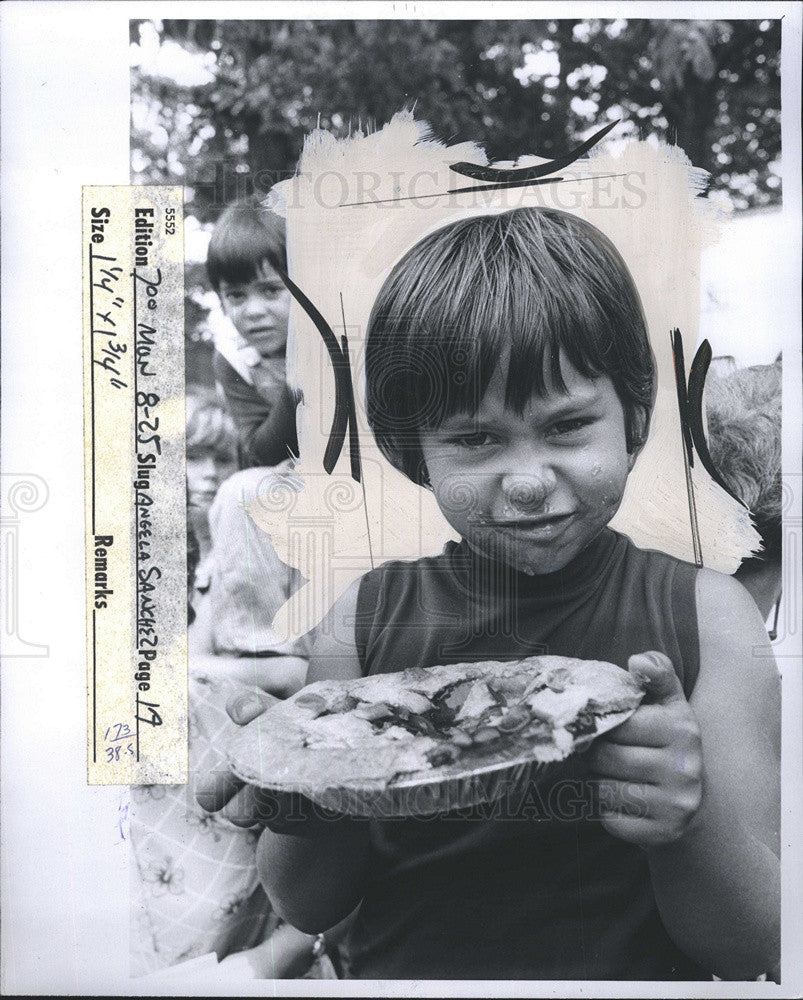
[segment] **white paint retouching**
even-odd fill
[[[706,180],[679,148],[634,141],[613,152],[600,150],[559,173],[567,179],[559,184],[427,197],[473,183],[450,172],[449,165],[460,161],[487,164],[485,153],[470,142],[450,147],[432,138],[428,126],[404,111],[379,131],[339,140],[321,129],[307,137],[297,176],[273,188],[270,205],[286,217],[291,277],[320,311],[339,338],[345,328],[348,338],[362,458],[363,484],[350,478],[348,440],[331,477],[322,466],[336,399],[332,365],[320,335],[303,311],[294,303],[288,352],[289,379],[304,395],[298,410],[299,481],[277,494],[256,499],[248,511],[256,524],[269,533],[282,560],[299,568],[309,581],[281,610],[273,626],[280,632],[294,637],[314,626],[351,582],[375,565],[390,559],[414,559],[439,552],[452,533],[430,493],[415,486],[389,465],[375,444],[365,417],[363,380],[364,334],[374,300],[394,263],[424,235],[458,219],[524,207],[554,207],[586,219],[612,240],[630,269],[642,299],[658,371],[658,388],[650,435],[630,477],[621,508],[611,524],[641,547],[658,549],[693,562],[693,550],[670,336],[673,327],[682,330],[687,367],[697,345],[700,310],[700,261],[702,250],[717,240],[721,224],[704,198],[697,197]],[[697,461],[692,474],[704,566],[730,573],[761,543],[746,511],[715,484]],[[519,167],[543,162],[529,155],[516,161]]]

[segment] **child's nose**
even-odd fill
[[[215,476],[215,460],[213,455],[204,455],[195,458],[193,461],[193,466],[196,476],[200,479],[208,479]]]
[[[253,316],[263,314],[267,308],[267,304],[263,296],[259,294],[249,294],[246,299],[243,308],[246,315]]]
[[[536,511],[543,506],[556,484],[554,473],[550,470],[545,469],[537,475],[508,474],[503,477],[502,488],[507,502],[516,509],[522,511]]]

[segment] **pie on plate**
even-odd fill
[[[516,661],[469,663],[420,668],[345,681],[322,681],[309,685],[288,700],[276,704],[238,736],[230,751],[233,770],[245,782],[278,791],[302,793],[324,808],[351,815],[386,816],[426,815],[493,800],[512,779],[520,780],[532,767],[560,760],[587,746],[595,737],[624,722],[636,709],[645,693],[637,678],[611,663],[554,656],[535,656]]]

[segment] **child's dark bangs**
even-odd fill
[[[609,372],[611,363],[603,347],[609,325],[604,317],[586,314],[570,307],[550,313],[544,308],[545,315],[534,316],[534,310],[519,309],[520,316],[512,317],[511,322],[520,321],[527,325],[511,328],[520,331],[512,339],[505,390],[505,404],[520,415],[533,395],[544,397],[553,391],[564,395],[568,392],[561,364],[562,356],[583,377],[592,379]]]
[[[249,205],[235,204],[226,211],[218,222],[209,245],[207,260],[207,270],[213,286],[218,287],[222,280],[230,284],[238,284],[250,282],[258,276],[260,265],[267,259],[273,267],[277,263],[286,270],[286,255],[283,223]]]
[[[217,276],[218,282],[225,281],[230,284],[246,283],[256,278],[260,264],[269,256],[270,248],[265,233],[248,229],[238,232],[235,226],[221,234],[221,238],[210,255],[211,263]]]
[[[609,356],[611,320],[606,305],[594,291],[600,277],[592,267],[589,274],[577,267],[572,251],[572,238],[561,218],[547,218],[525,211],[470,221],[453,277],[454,295],[442,296],[438,304],[442,339],[451,333],[455,351],[466,372],[454,366],[460,385],[450,396],[446,415],[459,411],[475,413],[497,366],[506,365],[505,402],[514,411],[521,414],[531,397],[552,391],[567,392],[561,366],[561,352],[581,375],[591,378],[606,372],[612,363]]]
[[[567,391],[561,367],[562,358],[586,379],[609,374],[625,405],[633,397],[649,411],[652,363],[638,297],[624,263],[606,238],[586,222],[552,210],[521,209],[495,216],[476,217],[456,223],[425,238],[397,264],[375,304],[368,341],[369,417],[389,435],[436,427],[457,413],[476,414],[496,369],[504,368],[506,405],[521,414],[532,396]]]
[[[430,236],[412,251],[398,272],[386,305],[385,323],[394,360],[389,367],[410,373],[402,391],[421,427],[434,427],[456,413],[476,414],[496,368],[506,364],[506,404],[521,414],[532,395],[544,395],[550,390],[567,391],[560,367],[561,351],[580,374],[590,378],[607,371],[611,363],[605,344],[610,342],[611,319],[595,288],[603,284],[593,266],[584,273],[576,236],[560,215],[522,211],[469,219]]]
[[[506,318],[511,346],[506,388],[506,403],[520,413],[533,393],[542,395],[549,391],[567,392],[561,366],[561,354],[586,379],[608,374],[617,381],[623,366],[621,339],[628,339],[638,322],[638,307],[628,274],[619,270],[618,257],[602,236],[588,224],[558,212],[523,210],[500,217],[500,226],[504,228],[495,280],[507,289],[508,305]]]
[[[479,408],[492,377],[508,347],[504,336],[504,321],[493,314],[493,305],[487,298],[464,298],[459,302],[450,302],[445,295],[436,310],[429,316],[427,338],[430,345],[437,345],[433,354],[431,383],[439,404],[431,409],[431,415],[426,425],[433,428],[455,414],[475,414]]]
[[[531,268],[508,236],[505,216],[471,218],[433,236],[420,264],[427,277],[419,288],[422,294],[412,309],[425,329],[426,344],[439,350],[437,388],[440,403],[426,425],[434,426],[456,413],[476,414],[495,371],[502,365],[508,365],[507,391],[508,403],[521,411],[533,392],[545,392],[545,363],[552,347],[548,327],[536,323]]]

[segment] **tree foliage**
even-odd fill
[[[474,139],[484,145],[491,159],[508,159],[524,151],[554,156],[612,118],[622,119],[618,135],[658,136],[678,143],[739,209],[777,202],[781,196],[777,165],[780,154],[780,21],[600,20],[445,21],[248,21],[172,20],[132,23],[132,175],[135,182],[188,184],[188,210],[203,223],[212,220],[225,202],[270,185],[293,170],[306,133],[319,124],[339,135],[385,122],[400,108],[412,105],[444,140]]]

